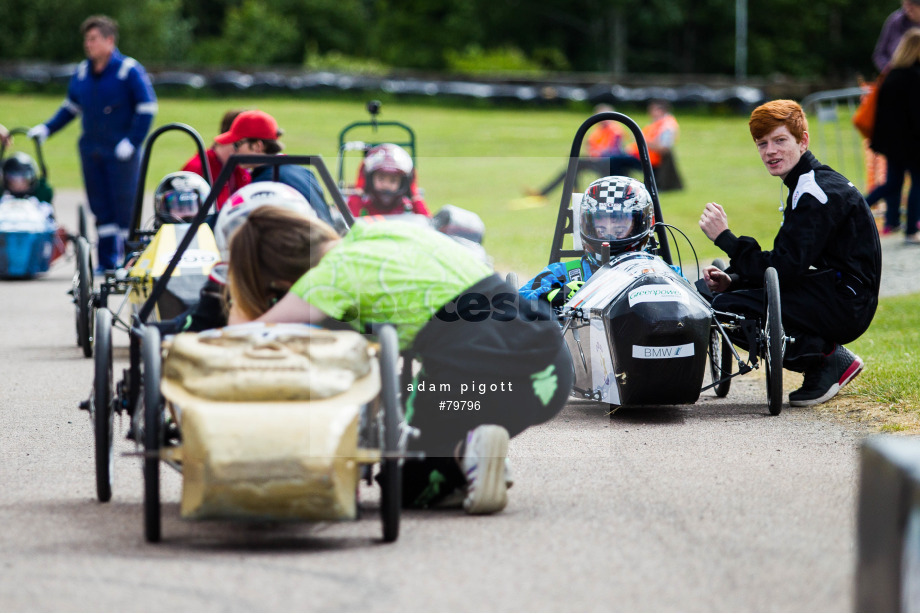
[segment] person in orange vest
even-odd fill
[[[653,168],[658,167],[662,160],[662,154],[670,151],[675,145],[679,135],[679,126],[677,121],[670,111],[670,105],[664,100],[651,100],[648,109],[652,122],[641,128],[649,150],[650,161]],[[627,148],[627,153],[637,159],[639,159],[638,146],[634,143]]]
[[[667,154],[672,151],[679,134],[679,126],[675,117],[671,114],[669,104],[662,100],[651,100],[647,108],[652,121],[641,129],[648,147],[649,159],[656,177],[657,186],[660,191],[682,189],[683,184],[671,157],[669,164],[662,164]],[[629,175],[630,171],[643,172],[637,143],[631,143],[624,154],[612,156],[609,160],[610,174]]]
[[[598,123],[588,136],[587,149],[588,157],[593,158],[607,157],[624,152],[624,142],[625,130],[619,122],[609,120]],[[611,105],[600,104],[595,107],[595,114],[615,111]]]
[[[586,147],[587,157],[579,157],[578,172],[591,171],[601,176],[608,176],[608,159],[625,156],[624,144],[625,128],[619,122],[608,120],[596,124],[588,135]],[[567,170],[567,166],[539,191],[527,189],[527,194],[532,197],[545,197],[557,187],[563,183]],[[612,106],[601,103],[594,108],[594,114],[615,111]]]

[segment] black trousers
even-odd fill
[[[794,342],[787,345],[784,361],[784,368],[800,372],[819,361],[838,344],[846,344],[858,338],[868,329],[877,308],[877,294],[862,287],[857,281],[828,270],[805,275],[799,284],[781,286],[780,298],[783,326],[787,336],[794,338]],[[714,309],[762,319],[765,314],[764,288],[729,291],[714,295],[712,303]],[[732,340],[744,348],[744,339]]]
[[[513,287],[494,275],[473,286],[442,308],[418,335],[413,348],[422,365],[409,390],[403,390],[408,421],[422,433],[409,447],[425,452],[425,461],[407,461],[404,465],[404,502],[415,503],[420,493],[431,485],[431,471],[436,469],[444,479],[440,495],[466,483],[455,458],[455,452],[470,430],[484,424],[502,425],[512,438],[529,427],[550,420],[564,407],[574,381],[573,365],[547,301],[524,302]]]

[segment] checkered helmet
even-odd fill
[[[256,208],[267,205],[281,207],[301,214],[305,217],[316,217],[316,214],[306,198],[297,190],[287,184],[266,181],[251,183],[232,193],[218,214],[214,230],[215,239],[223,262],[228,262],[230,240],[234,231],[245,222],[250,212]]]
[[[192,221],[200,208],[210,194],[210,186],[204,178],[194,173],[186,171],[180,171],[167,174],[161,181],[154,192],[154,206],[157,223],[162,224],[185,223]]]
[[[391,143],[384,143],[371,148],[367,153],[364,160],[365,190],[377,203],[382,209],[394,208],[399,203],[401,198],[408,196],[413,177],[414,170],[412,158],[406,150],[399,146]],[[383,191],[374,189],[373,174],[379,171],[393,173],[400,177],[400,185],[396,191]]]
[[[601,256],[603,243],[608,243],[611,255],[641,250],[645,247],[655,223],[653,203],[649,193],[641,182],[633,178],[621,176],[608,176],[596,180],[587,187],[582,200],[580,211],[580,232],[586,254],[596,265],[602,265]]]

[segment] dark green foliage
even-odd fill
[[[276,65],[321,65],[327,56],[340,66],[365,64],[438,71],[453,69],[479,72],[497,69],[592,71],[619,74],[735,74],[735,2],[731,0],[417,0],[133,0],[129,3],[112,0],[5,0],[0,3],[0,59],[13,60],[78,61],[82,56],[78,25],[88,14],[105,13],[118,19],[122,28],[121,50],[151,65],[203,64],[245,68]],[[774,0],[768,3],[748,0],[748,75],[848,79],[860,74],[872,78],[871,53],[885,17],[898,6],[895,1],[867,3],[863,0]]]

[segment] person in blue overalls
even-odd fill
[[[87,59],[79,64],[69,84],[65,100],[51,119],[30,129],[27,136],[43,141],[81,114],[83,131],[79,141],[79,149],[89,207],[96,219],[99,268],[108,270],[120,266],[123,255],[123,243],[130,227],[139,174],[139,149],[150,129],[157,107],[157,101],[146,70],[134,59],[122,55],[116,47],[118,24],[109,17],[99,15],[87,18],[81,26]]]

